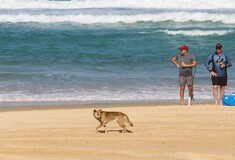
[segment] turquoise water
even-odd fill
[[[2,106],[9,103],[19,106],[18,102],[26,102],[34,105],[42,102],[46,104],[55,103],[89,104],[93,103],[108,102],[116,103],[132,101],[137,102],[157,102],[161,100],[170,100],[179,99],[179,88],[177,80],[178,70],[170,61],[171,57],[179,53],[178,47],[185,43],[190,48],[189,52],[197,56],[198,64],[196,71],[195,88],[195,99],[212,99],[210,75],[204,66],[205,59],[215,51],[215,44],[219,42],[223,44],[224,50],[231,58],[233,63],[235,52],[234,46],[235,36],[235,1],[223,0],[223,7],[218,10],[219,4],[209,5],[213,1],[207,0],[202,3],[191,1],[177,0],[172,3],[163,3],[163,1],[148,1],[140,2],[136,0],[130,1],[119,0],[111,3],[107,0],[81,1],[77,0],[69,1],[30,1],[23,0],[21,2],[13,1],[2,2],[0,10],[0,101]],[[229,79],[225,94],[230,94],[235,91],[235,73],[233,67],[228,69]],[[183,8],[181,4],[186,2],[193,5]]]

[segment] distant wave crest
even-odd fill
[[[163,30],[160,32],[162,32],[173,35],[178,35],[193,36],[202,36],[217,35],[221,36],[224,35],[231,33],[233,33],[233,31],[229,30],[205,30],[207,31],[203,30],[187,30],[189,31],[181,30],[174,31],[170,30]]]
[[[148,22],[160,22],[164,21],[185,22],[190,21],[203,22],[207,21],[216,22],[221,22],[227,24],[235,24],[235,14],[217,14],[213,13],[213,14],[208,13],[196,12],[168,12],[166,13],[152,14],[148,14],[126,15],[93,15],[81,14],[75,15],[77,14],[71,15],[52,15],[40,14],[36,15],[26,14],[1,14],[0,17],[0,23],[9,22],[11,23],[26,22],[51,23],[64,22],[71,22],[84,24],[103,23],[118,23],[120,22],[125,23]]]
[[[27,8],[31,9],[40,8],[40,9],[45,8],[55,9],[88,8],[116,8],[114,7],[123,8],[150,8],[179,9],[222,9],[220,8],[229,9],[234,9],[235,7],[235,1],[233,0],[217,0],[215,3],[215,0],[175,0],[173,1],[159,0],[114,0],[116,1],[109,0],[0,0],[0,9],[20,9]]]

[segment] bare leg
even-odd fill
[[[190,105],[192,104],[193,90],[193,85],[189,86],[188,87],[188,95],[190,99],[189,98],[188,105]]]
[[[215,105],[219,104],[218,103],[218,85],[213,85],[213,94],[215,102]]]
[[[189,86],[188,87],[188,93],[189,97],[192,97],[193,95],[193,85]]]
[[[185,86],[181,85],[180,88],[180,94],[181,104],[184,105],[185,105],[184,98],[184,94]]]
[[[223,103],[222,99],[224,95],[225,91],[225,86],[220,86],[220,102],[219,100],[220,105],[223,105]]]

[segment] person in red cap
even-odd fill
[[[187,83],[188,89],[188,93],[189,97],[193,98],[193,83],[194,79],[192,69],[194,67],[196,67],[197,63],[194,55],[188,53],[189,48],[185,45],[184,45],[179,48],[180,50],[180,54],[176,55],[177,56],[172,57],[171,62],[176,65],[177,68],[179,68],[179,75],[178,79],[180,87],[180,96],[181,104],[184,105],[185,105],[184,96],[185,86]]]

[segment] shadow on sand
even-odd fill
[[[123,132],[123,130],[107,130],[107,133],[113,132],[124,133],[134,133],[132,131],[128,130],[126,131],[128,132]],[[99,130],[98,133],[105,133],[105,130]]]

